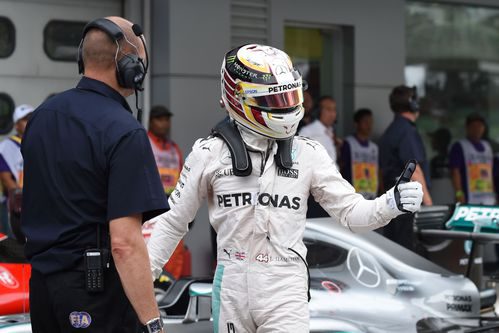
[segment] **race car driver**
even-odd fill
[[[220,123],[209,137],[197,140],[187,160],[175,189],[169,200],[171,210],[155,219],[156,225],[148,246],[153,275],[158,276],[205,198],[208,202],[210,222],[217,232],[217,266],[214,278],[212,305],[214,332],[309,332],[308,317],[306,248],[302,240],[305,227],[308,193],[344,226],[353,231],[368,231],[385,225],[393,218],[401,214],[394,198],[394,188],[374,200],[366,200],[342,177],[324,148],[316,141],[294,135],[298,124],[303,115],[303,85],[300,73],[293,68],[290,58],[282,51],[269,46],[250,44],[233,49],[226,54],[221,69],[221,102],[230,115],[230,121]],[[400,202],[405,210],[412,212],[419,210],[423,195],[420,183],[409,182],[398,186]]]

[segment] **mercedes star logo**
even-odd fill
[[[369,288],[374,288],[378,286],[380,282],[381,278],[380,273],[376,265],[375,259],[370,255],[362,251],[357,248],[352,248],[348,254],[347,263],[348,269],[357,282]]]

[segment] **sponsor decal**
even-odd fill
[[[457,227],[468,228],[473,228],[473,222],[477,220],[484,219],[490,219],[490,223],[480,226],[484,229],[492,228],[495,232],[499,231],[499,224],[494,222],[493,219],[499,219],[499,207],[466,205],[459,205],[455,210],[453,215],[451,219],[446,223],[447,228],[453,228]]]
[[[274,67],[274,71],[275,75],[281,75],[289,72],[288,68],[286,68],[286,66],[281,65],[277,65]]]
[[[290,169],[278,168],[277,172],[278,176],[282,177],[298,179],[299,174],[299,170],[295,169]]]
[[[69,314],[69,320],[72,327],[77,328],[87,328],[91,325],[92,320],[91,316],[86,312],[82,312],[74,311]]]
[[[257,74],[248,70],[241,66],[238,62],[234,62],[233,65],[233,69],[241,75],[250,78],[257,78]]]
[[[265,81],[270,81],[272,79],[272,75],[270,74],[264,74],[260,77]]]
[[[10,271],[4,267],[0,266],[0,284],[10,289],[15,289],[19,287],[19,285],[20,285],[18,281]]]
[[[301,197],[293,197],[291,198],[286,195],[282,195],[265,193],[262,193],[257,195],[257,204],[264,206],[271,206],[277,208],[286,208],[296,210],[300,208]],[[218,206],[226,208],[243,206],[250,205],[254,205],[253,195],[249,192],[245,192],[241,193],[237,193],[217,195]]]
[[[386,279],[386,285],[389,286],[394,286],[396,292],[413,292],[416,290],[416,286],[421,284],[418,282],[413,282],[408,280],[402,279],[403,280],[393,279]]]
[[[301,198],[297,197],[293,197],[291,200],[287,195],[282,196],[276,195],[278,194],[273,195],[266,193],[261,193],[258,197],[258,203],[263,206],[272,206],[278,208],[284,207],[289,209],[298,210],[300,207],[300,202]]]
[[[248,192],[243,192],[245,193],[237,193],[229,194],[217,195],[218,203],[219,207],[236,207],[240,206],[251,205],[252,203],[252,194]]]
[[[375,260],[373,256],[357,248],[352,248],[349,252],[347,258],[347,266],[349,271],[356,281],[362,285],[369,288],[375,288],[380,284],[381,280],[381,274],[378,269]]]
[[[255,258],[255,260],[263,263],[276,262],[299,262],[301,259],[298,257],[288,257],[272,256],[263,253],[259,253]]]
[[[472,312],[472,297],[468,295],[445,295],[446,305],[446,309],[447,311],[458,312]]]
[[[301,82],[295,82],[293,83],[286,84],[280,85],[272,86],[268,88],[268,93],[277,93],[296,89],[301,88],[302,84]]]
[[[233,176],[234,174],[234,173],[232,168],[229,168],[225,169],[218,170],[215,172],[215,176],[217,179],[220,178],[229,176]]]

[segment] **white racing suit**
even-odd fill
[[[298,136],[294,138],[292,150],[293,165],[291,169],[279,169],[274,159],[277,149],[277,142],[240,130],[249,152],[253,168],[250,176],[238,177],[233,175],[231,156],[226,144],[220,138],[210,137],[196,141],[186,161],[178,183],[169,200],[171,210],[155,219],[156,225],[148,245],[153,274],[158,277],[164,264],[188,229],[188,223],[193,220],[203,200],[207,197],[210,221],[217,233],[217,266],[214,279],[212,304],[214,332],[259,332],[309,332],[309,318],[307,292],[308,284],[307,268],[302,258],[306,258],[306,248],[302,240],[306,223],[307,200],[310,192],[330,215],[334,216],[346,227],[354,231],[371,230],[382,226],[401,213],[392,205],[388,205],[386,194],[374,200],[366,200],[354,191],[353,187],[343,179],[325,150],[318,142]]]

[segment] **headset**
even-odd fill
[[[403,86],[397,87],[391,92],[389,100],[391,109],[395,112],[400,112],[401,110],[408,111],[412,113],[416,113],[420,111],[420,107],[418,99],[417,90],[415,86],[411,88]],[[401,100],[408,90],[413,90],[408,100]]]
[[[413,86],[412,88],[413,92],[410,98],[409,99],[409,111],[413,113],[416,113],[420,111],[420,107],[418,99],[417,89],[416,86]]]
[[[118,54],[121,50],[120,41],[124,39],[131,45],[136,48],[138,48],[128,40],[119,26],[110,20],[104,18],[100,18],[90,22],[84,27],[80,44],[79,45],[77,58],[79,74],[84,74],[84,69],[83,52],[82,48],[84,39],[90,29],[98,29],[104,32],[117,44],[117,48],[115,60],[116,66],[116,74],[118,83],[121,87],[133,89],[139,92],[143,90],[142,84],[147,73],[149,65],[149,60],[148,53],[143,34],[142,28],[138,24],[133,24],[132,29],[135,35],[141,39],[145,52],[146,62],[136,54],[126,53],[122,58],[118,60]]]

